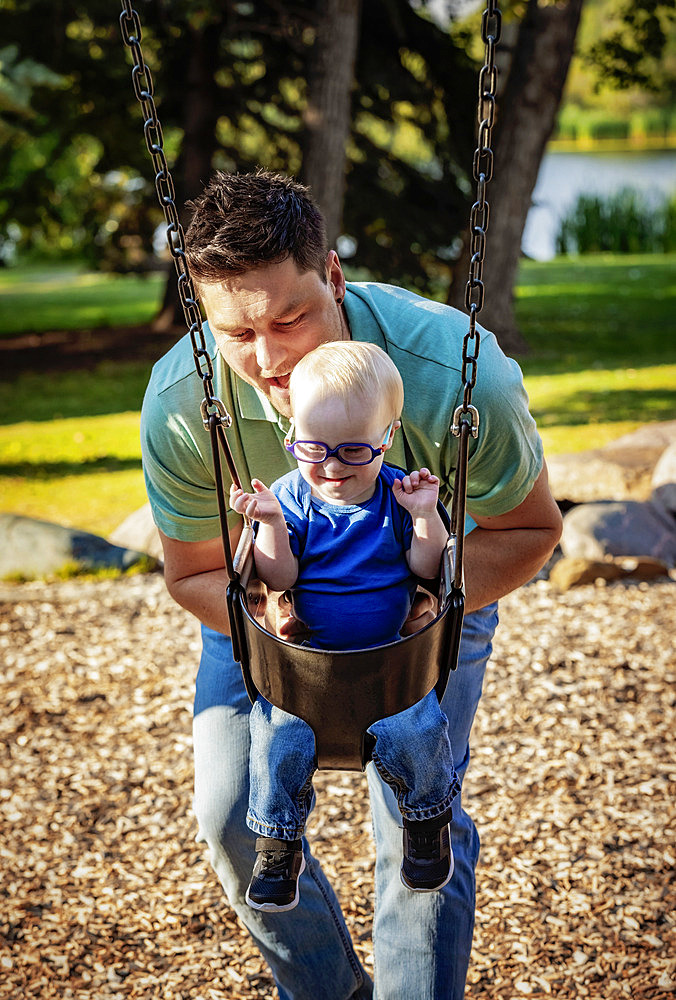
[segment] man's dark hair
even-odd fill
[[[326,282],[325,265],[328,251],[324,219],[305,186],[284,175],[260,169],[254,172],[238,174],[216,173],[200,195],[187,205],[194,213],[186,234],[186,253],[191,274],[197,282],[213,282],[269,264],[279,263],[292,256],[300,271],[315,270]]]

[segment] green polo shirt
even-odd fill
[[[463,313],[394,286],[372,283],[348,283],[344,304],[353,340],[376,343],[391,356],[403,378],[405,398],[401,425],[386,461],[407,468],[427,467],[441,479],[440,496],[445,505],[450,503],[458,440],[449,432],[455,408],[462,402],[461,362],[462,344],[469,322]],[[194,363],[190,338],[185,336],[154,366],[142,408],[141,431],[144,476],[155,523],[167,536],[184,541],[208,540],[220,534],[209,434],[203,425],[200,408],[204,388]],[[479,437],[471,440],[467,490],[467,512],[494,517],[515,508],[526,498],[543,466],[542,444],[531,416],[519,366],[501,352],[494,335],[482,330],[477,379],[472,399],[480,414]],[[289,421],[278,414],[263,395],[228,369],[218,352],[207,323],[203,332],[214,369],[214,392],[233,419],[226,433],[243,487],[248,490],[253,476],[269,484],[297,465],[282,443]]]

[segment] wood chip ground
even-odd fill
[[[159,576],[123,580],[4,586],[0,611],[2,770],[0,797],[0,997],[71,1000],[153,998],[164,1000],[243,1000],[276,996],[270,975],[224,898],[196,836],[192,806],[191,701],[199,644],[197,623],[170,601]],[[562,596],[540,581],[502,601],[502,620],[473,736],[473,758],[466,781],[466,802],[482,837],[476,931],[467,994],[471,1000],[514,1000],[518,998],[659,998],[676,992],[675,835],[674,582],[581,587]],[[365,779],[359,774],[324,772],[317,778],[318,800],[310,835],[337,889],[361,957],[372,968],[373,851]]]

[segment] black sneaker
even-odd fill
[[[301,840],[287,841],[263,837],[259,837],[256,841],[257,858],[254,866],[252,878],[245,897],[248,905],[258,910],[269,912],[281,912],[295,908],[299,900],[298,878],[305,868],[305,863]]]
[[[439,890],[450,881],[454,868],[454,862],[450,839],[450,828],[448,822],[440,827],[430,829],[428,824],[410,823],[404,822],[403,840],[404,856],[401,868],[401,881],[406,887],[415,892],[429,892]]]

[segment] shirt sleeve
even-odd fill
[[[220,526],[213,473],[206,461],[207,456],[198,445],[186,421],[179,414],[166,412],[159,395],[155,392],[151,381],[145,396],[141,416],[141,443],[145,484],[155,524],[168,537],[184,541],[205,541],[220,534]],[[232,512],[233,524],[240,517]],[[208,436],[205,445],[209,447]]]

